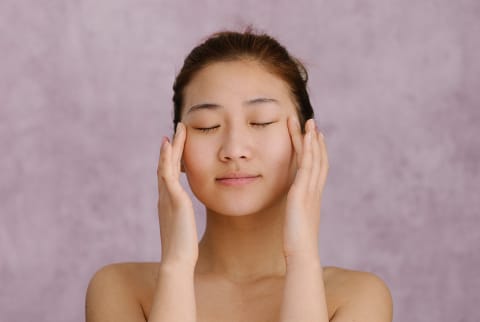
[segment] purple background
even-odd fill
[[[171,134],[171,85],[187,52],[205,36],[222,28],[241,28],[251,24],[274,35],[307,64],[310,75],[310,92],[320,126],[325,133],[331,166],[322,207],[321,246],[323,264],[375,272],[388,283],[394,297],[394,321],[480,321],[480,276],[480,231],[479,227],[480,155],[480,1],[474,0],[399,0],[273,1],[192,1],[188,2],[133,0],[62,0],[42,1],[0,0],[0,318],[1,322],[28,321],[74,322],[83,320],[85,290],[90,277],[100,266],[117,261],[157,261],[160,257],[159,231],[156,210],[156,169],[161,135]],[[204,233],[204,214],[198,210],[198,233]]]

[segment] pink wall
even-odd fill
[[[480,321],[480,279],[477,272],[480,262],[479,192],[480,188],[480,62],[480,3],[474,0],[362,1],[347,0],[325,1],[263,1],[245,0],[229,3],[220,0],[179,2],[136,0],[49,0],[0,0],[0,322],[27,321],[71,322],[84,320],[84,294],[90,276],[102,265],[117,261],[154,261],[160,258],[159,232],[156,211],[156,166],[161,135],[171,133],[171,84],[188,50],[203,37],[221,28],[253,25],[272,34],[305,61],[311,76],[310,91],[319,122],[325,133],[331,166],[322,209],[321,247],[324,264],[376,272],[390,285],[395,302],[395,321]],[[199,233],[203,232],[204,217],[199,210]]]

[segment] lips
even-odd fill
[[[217,182],[224,185],[230,186],[234,186],[245,185],[253,182],[259,179],[260,175],[245,173],[240,173],[236,172],[238,173],[231,173],[223,175],[217,178],[216,179]]]

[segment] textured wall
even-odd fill
[[[159,232],[156,214],[156,167],[161,136],[171,132],[171,83],[189,49],[205,36],[221,28],[240,28],[250,23],[274,35],[307,64],[311,78],[310,89],[320,126],[325,131],[331,165],[322,210],[321,247],[324,264],[376,272],[388,283],[394,296],[395,321],[480,321],[480,279],[477,272],[480,265],[479,193],[480,189],[480,61],[480,2],[463,0],[374,0],[298,1],[264,1],[246,0],[231,2],[217,0],[181,2],[142,0],[0,0],[0,322],[29,321],[71,322],[84,320],[84,296],[89,277],[102,265],[116,261],[158,261],[160,254]],[[203,233],[204,217],[199,210],[199,232]]]

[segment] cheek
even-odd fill
[[[261,141],[261,145],[260,150],[262,153],[273,161],[274,161],[277,166],[281,166],[283,167],[288,166],[292,163],[292,159],[294,154],[293,148],[289,134],[287,130],[281,130],[271,134],[265,137]]]
[[[213,145],[208,142],[205,142],[205,140],[199,140],[194,137],[189,137],[188,134],[186,139],[182,158],[185,171],[188,176],[192,176],[192,174],[198,174],[204,173],[205,168],[207,167],[210,162],[211,157],[214,152],[212,149]]]

